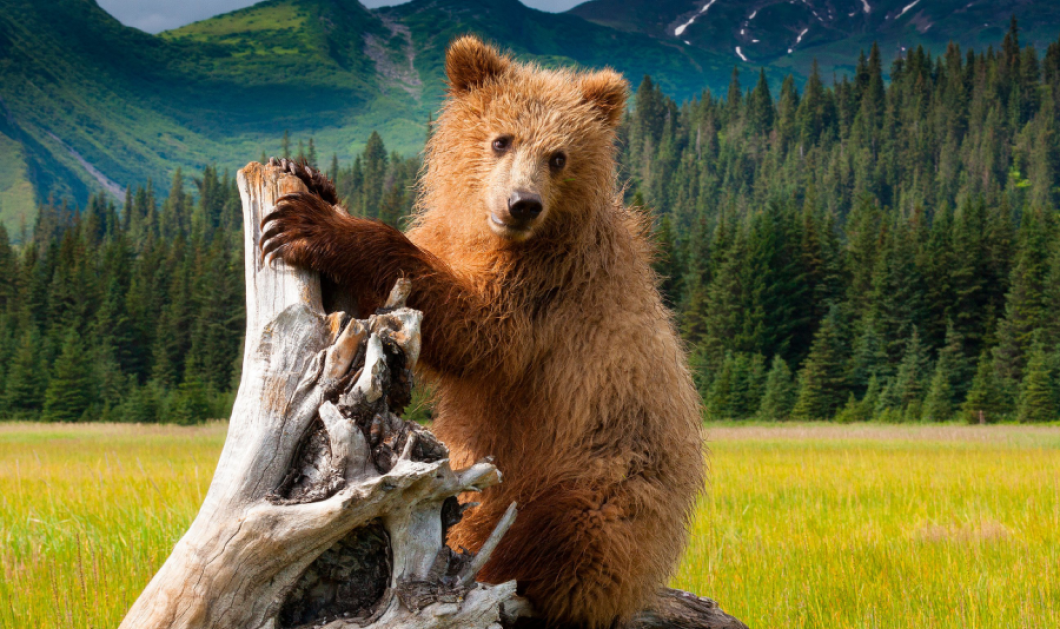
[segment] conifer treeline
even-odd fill
[[[99,193],[82,210],[51,203],[42,206],[30,240],[18,249],[11,247],[7,233],[0,225],[0,418],[82,421],[93,420],[188,423],[227,415],[240,374],[245,313],[241,203],[234,177],[209,166],[190,183],[177,171],[166,199],[159,201],[152,184],[128,192],[121,208]],[[395,224],[409,212],[418,160],[387,154],[379,136],[373,134],[364,153],[349,167],[341,170],[333,159],[331,173],[349,207]]]
[[[826,86],[815,69],[800,94],[789,76],[775,100],[763,73],[746,93],[736,71],[724,99],[709,93],[679,106],[645,78],[623,129],[622,165],[634,201],[655,209],[661,254],[657,266],[692,353],[696,377],[710,417],[727,418],[941,421],[959,416],[967,421],[1060,420],[1060,242],[1057,213],[1060,155],[1060,42],[1050,46],[1042,59],[1033,48],[1020,48],[1015,20],[999,51],[963,54],[955,44],[937,59],[918,49],[892,63],[887,84],[878,47],[859,60],[855,74]]]
[[[827,86],[815,71],[800,94],[789,77],[775,99],[763,75],[745,92],[736,73],[724,98],[709,94],[679,106],[645,78],[622,128],[620,161],[632,201],[655,209],[663,292],[675,310],[711,418],[880,420],[1053,421],[1060,418],[1060,141],[1060,43],[1052,44],[1041,59],[1032,48],[1020,49],[1015,23],[999,50],[964,54],[954,45],[936,59],[918,49],[893,63],[886,83],[878,48],[861,57],[855,75]],[[190,185],[178,171],[167,199],[159,201],[151,185],[129,192],[121,209],[98,195],[81,211],[50,203],[43,207],[28,243],[14,250],[0,227],[0,418],[189,422],[226,415],[239,374],[244,313],[240,204],[233,177],[209,167]],[[328,170],[351,212],[400,226],[410,210],[419,161],[388,152],[377,133],[348,168],[332,159]],[[317,162],[312,138],[294,154],[286,133],[279,153]]]

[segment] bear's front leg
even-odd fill
[[[412,291],[407,305],[424,313],[421,362],[437,372],[467,376],[476,373],[489,374],[500,364],[497,352],[510,350],[514,336],[506,320],[495,316],[476,292],[459,280],[442,260],[418,247],[399,231],[378,221],[349,216],[342,208],[330,204],[315,194],[301,192],[287,195],[279,200],[275,210],[263,220],[262,251],[264,256],[278,257],[290,264],[311,269],[324,274],[352,293],[361,313],[371,313],[383,304],[395,282],[402,277],[412,281]]]
[[[278,257],[290,264],[318,271],[352,291],[362,312],[371,312],[383,302],[394,282],[401,277],[413,277],[423,274],[424,254],[399,231],[377,221],[350,216],[338,206],[333,206],[315,194],[300,192],[284,196],[278,202],[275,210],[262,221],[262,256]]]

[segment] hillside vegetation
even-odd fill
[[[126,187],[142,185],[151,177],[163,193],[178,167],[189,173],[211,164],[234,171],[250,157],[277,152],[276,140],[286,131],[303,140],[313,136],[321,153],[350,162],[364,147],[371,132],[378,131],[392,148],[410,157],[423,147],[425,124],[438,107],[443,93],[443,58],[446,45],[456,35],[473,32],[513,52],[518,58],[552,65],[617,68],[635,84],[648,74],[666,95],[681,103],[708,89],[722,94],[734,65],[747,75],[763,66],[775,93],[789,72],[801,88],[819,60],[824,83],[855,71],[857,51],[879,42],[886,80],[889,62],[920,46],[938,56],[949,42],[982,48],[1000,41],[1013,14],[1027,25],[1023,40],[1043,49],[1060,28],[1060,6],[1050,0],[931,0],[801,0],[592,0],[561,15],[529,9],[517,0],[416,0],[393,7],[369,10],[356,0],[269,0],[155,36],[124,26],[89,0],[0,0],[0,135],[20,146],[19,152],[0,146],[0,223],[17,236],[23,220],[32,225],[37,203],[66,198],[83,207],[93,191],[106,190],[118,201]]]
[[[829,88],[813,73],[801,94],[788,79],[775,100],[763,77],[746,93],[735,76],[724,98],[710,93],[680,106],[647,81],[641,85],[626,130],[622,162],[638,201],[657,210],[664,291],[679,314],[682,332],[692,348],[709,414],[716,417],[780,417],[940,421],[959,416],[973,422],[1009,417],[1032,421],[1057,419],[1060,318],[1060,245],[1057,210],[1059,154],[1060,44],[1051,44],[1042,59],[1033,47],[1021,48],[1015,20],[998,50],[964,54],[956,44],[936,58],[919,49],[892,64],[887,85],[878,48],[859,61],[854,77]]]
[[[368,10],[356,0],[272,0],[155,36],[122,25],[89,0],[0,0],[0,135],[21,146],[21,158],[3,162],[1,180],[17,180],[20,185],[0,187],[0,195],[21,195],[18,203],[0,207],[0,223],[15,234],[23,217],[32,226],[35,205],[54,197],[85,205],[91,192],[106,189],[117,201],[126,187],[144,185],[152,177],[164,192],[177,168],[195,172],[212,163],[234,170],[262,152],[275,153],[284,130],[301,139],[314,138],[322,154],[351,161],[375,130],[404,155],[414,155],[423,147],[425,125],[442,100],[444,49],[453,36],[474,31],[525,58],[551,65],[613,66],[638,78],[650,72],[674,96],[686,99],[706,86],[722,87],[732,66],[727,55],[691,50],[641,34],[614,31],[574,16],[533,11],[515,0],[418,0],[392,9]],[[29,182],[34,195],[26,196],[24,182]]]
[[[67,204],[43,205],[29,244],[17,251],[9,245],[6,231],[0,225],[0,417],[55,421],[108,421],[194,423],[209,418],[227,417],[242,364],[242,339],[245,326],[242,213],[234,176],[210,167],[189,182],[179,170],[171,183],[171,193],[162,199],[151,182],[128,193],[120,209],[102,193],[93,195],[84,211],[76,212]],[[375,133],[352,165],[341,168],[333,159],[331,173],[350,210],[397,225],[411,211],[411,191],[420,163],[389,152]],[[315,146],[311,144],[290,155],[315,161]]]
[[[1060,225],[1058,215],[1060,43],[1052,44],[1041,58],[1033,47],[1021,47],[1015,23],[997,52],[964,53],[956,46],[937,58],[919,49],[891,66],[887,85],[878,48],[862,58],[853,79],[828,87],[814,74],[801,92],[789,78],[775,100],[763,74],[748,92],[736,74],[724,97],[709,92],[680,106],[649,79],[641,83],[622,129],[621,167],[631,203],[648,207],[655,217],[661,290],[676,312],[709,417],[720,419],[837,419],[841,421],[1056,421],[1060,416]],[[80,214],[61,204],[44,205],[28,246],[13,250],[0,232],[0,416],[60,420],[194,421],[224,415],[238,369],[242,328],[241,217],[233,176],[209,167],[193,184],[179,172],[166,199],[152,184],[129,192],[122,207],[97,194]],[[316,144],[274,139],[283,153],[320,163],[335,179],[350,211],[400,225],[411,208],[418,161],[387,150],[377,133],[352,163],[322,159]]]

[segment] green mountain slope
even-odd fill
[[[937,50],[951,38],[968,45],[999,42],[1012,11],[1028,24],[1023,43],[1051,40],[1060,21],[1060,5],[1046,0],[798,0],[592,0],[563,15],[529,9],[517,0],[421,0],[371,11],[355,0],[271,0],[155,36],[121,25],[91,0],[0,0],[0,221],[14,234],[22,221],[32,222],[37,202],[52,196],[84,203],[91,191],[103,188],[116,194],[151,177],[163,191],[177,168],[196,171],[209,162],[233,170],[252,158],[280,152],[280,138],[287,129],[295,143],[312,137],[322,161],[334,154],[345,161],[361,151],[372,130],[378,130],[390,148],[409,155],[422,147],[427,122],[443,96],[444,47],[453,36],[472,31],[526,58],[548,65],[613,66],[636,84],[647,73],[670,95],[681,101],[706,89],[724,92],[734,63],[749,71],[765,64],[774,83],[789,70],[805,76],[814,57],[821,57],[825,71],[851,69],[859,51],[880,37],[887,61],[905,46],[923,43]]]
[[[120,196],[123,187],[153,179],[164,187],[177,167],[196,170],[211,162],[233,169],[263,153],[278,154],[285,129],[295,140],[313,138],[319,154],[325,159],[334,153],[344,160],[360,150],[372,130],[378,130],[391,148],[410,154],[422,147],[427,120],[442,98],[444,45],[455,35],[473,31],[528,58],[548,64],[612,65],[636,80],[650,72],[672,93],[685,98],[708,86],[723,87],[732,66],[727,56],[597,26],[577,17],[530,10],[515,0],[422,0],[390,10],[370,11],[355,0],[272,0],[155,36],[122,26],[90,0],[0,0],[0,99],[5,119],[0,125],[0,157],[5,158],[0,185],[0,220],[13,231],[22,219],[32,221],[34,200],[68,196],[83,204],[91,190],[105,188]]]

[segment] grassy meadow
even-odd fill
[[[755,628],[821,627],[828,628],[1054,628],[1060,626],[1060,428],[1009,426],[758,425],[709,427],[711,482],[701,501],[690,546],[673,585],[714,597],[729,611]],[[194,428],[129,426],[0,424],[0,629],[114,627],[195,514],[207,486],[224,438],[224,423]]]

